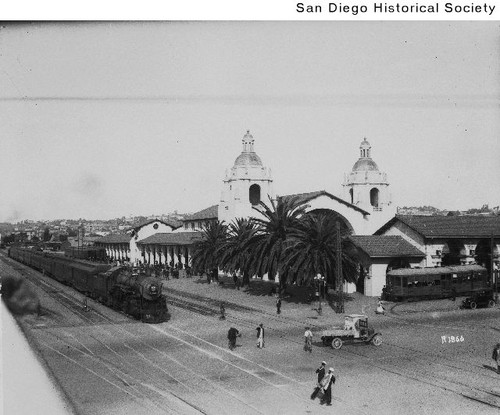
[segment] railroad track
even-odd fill
[[[430,371],[423,369],[423,365],[418,365],[418,368],[413,367],[411,371],[386,363],[374,362],[372,357],[356,351],[356,347],[342,349],[342,354],[354,355],[358,359],[364,360],[364,364],[401,377],[452,392],[465,398],[496,408],[500,408],[500,395],[497,391],[484,388],[469,386],[468,382],[457,380],[451,380],[444,376],[439,376],[437,371]],[[284,325],[295,328],[303,328],[305,324],[315,326],[310,323],[289,317],[277,316],[267,311],[224,301],[226,308],[230,313],[227,318],[246,328],[253,328],[256,321],[264,319],[268,328],[278,334],[288,342],[301,345],[302,341],[289,336],[288,331],[282,329]],[[49,295],[54,297],[66,307],[79,314],[88,324],[97,326],[104,323],[118,327],[122,330],[126,330],[111,319],[100,313],[97,320],[89,317],[85,312],[79,310],[82,306],[81,301],[68,297],[53,287],[46,286],[30,273],[38,273],[27,267],[21,266],[9,259],[1,258],[3,260]],[[219,309],[220,301],[198,295],[177,290],[169,290],[167,296],[169,305],[183,309],[209,318],[219,316]],[[438,364],[452,370],[464,371],[463,367],[458,367],[448,363],[436,363],[436,358],[443,360],[442,356],[430,356],[417,350],[385,342],[387,346],[398,349],[414,356],[419,354],[423,362]],[[348,361],[347,357],[343,356],[337,351],[325,349],[326,353],[330,354],[337,359],[341,358]],[[469,369],[465,369],[466,375],[476,373]]]
[[[87,324],[100,324],[109,322],[109,318],[106,316],[95,307],[89,308],[85,306],[92,301],[70,287],[66,286],[51,278],[45,276],[41,273],[31,268],[3,255],[0,255],[0,260],[16,272],[27,281],[31,284],[35,286],[45,294],[76,315]],[[43,306],[42,308],[42,314],[47,311]]]
[[[411,380],[452,392],[465,398],[496,408],[500,408],[500,393],[492,389],[477,387],[471,387],[469,381],[452,380],[445,376],[439,375],[436,370],[430,371],[424,369],[424,364],[414,366],[410,371],[387,363],[373,362],[373,357],[356,351],[356,347],[342,348],[342,353],[353,355],[358,359],[363,359],[365,364],[374,368]],[[225,301],[226,311],[231,310],[239,313],[227,314],[227,319],[235,322],[246,328],[253,328],[257,320],[265,318],[267,328],[278,334],[288,342],[302,345],[302,340],[289,336],[288,331],[282,329],[284,323],[290,327],[303,328],[305,324],[312,325],[303,321],[287,317],[279,317],[266,311],[236,304]],[[171,290],[169,297],[169,304],[196,313],[209,317],[219,316],[218,306],[221,302],[198,295],[175,290]],[[384,340],[385,345],[402,351],[409,356],[418,356],[425,363],[442,366],[449,371],[460,371],[463,377],[467,378],[472,374],[477,375],[476,367],[466,368],[455,366],[441,356],[427,354],[418,350],[393,344]],[[338,359],[340,354],[330,349],[324,349],[328,353]],[[208,305],[197,304],[202,301]],[[274,326],[272,322],[281,323]]]

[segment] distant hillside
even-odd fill
[[[430,216],[447,215],[449,216],[454,215],[499,215],[499,206],[491,208],[486,204],[479,208],[473,208],[466,210],[462,211],[454,210],[441,210],[432,206],[428,206],[398,207],[397,214],[404,215],[426,215]]]

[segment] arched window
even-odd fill
[[[352,187],[349,191],[351,204],[354,204],[354,200],[353,191]]]
[[[256,205],[260,203],[261,197],[260,193],[261,193],[260,185],[254,184],[250,186],[249,191],[249,200],[252,205]]]
[[[377,188],[373,188],[370,192],[370,202],[371,206],[375,207],[379,207],[379,191]]]

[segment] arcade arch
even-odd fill
[[[491,263],[492,255],[493,253],[493,259],[498,259],[498,255],[499,253],[498,248],[496,244],[493,245],[493,251],[492,253],[491,241],[490,239],[481,239],[478,243],[475,250],[475,259],[478,264],[484,266],[488,271],[491,275]]]
[[[457,240],[447,240],[443,247],[441,262],[441,266],[456,265],[461,265],[461,258],[465,256],[466,251],[465,247],[463,243]]]

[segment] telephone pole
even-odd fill
[[[342,272],[342,262],[341,264],[342,254],[341,238],[340,227],[340,223],[338,220],[336,223],[336,240],[337,250],[336,254],[337,270],[337,280],[336,280],[338,296],[338,307],[337,313],[344,313],[344,307],[343,286],[344,284]]]

